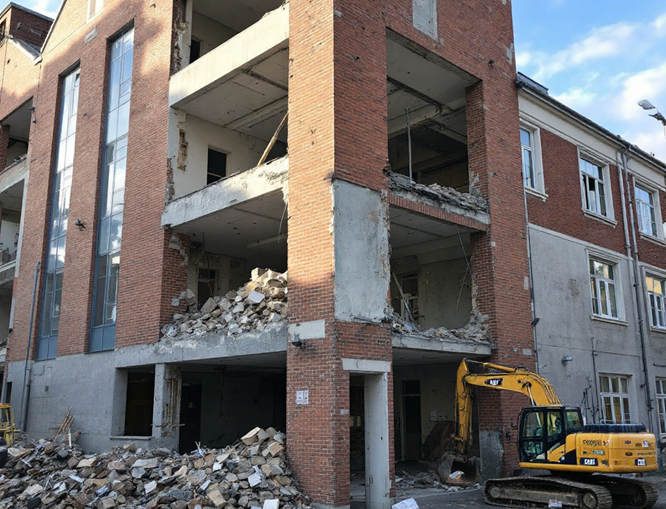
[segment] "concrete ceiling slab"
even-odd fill
[[[393,250],[409,246],[448,239],[452,237],[457,238],[459,234],[465,238],[471,230],[465,227],[433,218],[404,209],[392,206],[390,209],[390,241]]]
[[[211,19],[227,26],[239,32],[258,21],[268,11],[278,8],[283,2],[283,0],[194,0],[193,7],[193,11],[201,14]]]

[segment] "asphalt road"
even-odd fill
[[[463,509],[488,509],[493,506],[485,504],[482,494],[482,488],[467,488],[456,491],[439,488],[430,488],[399,490],[396,494],[396,502],[409,498],[414,498],[420,509],[458,508]],[[666,509],[666,475],[659,474],[644,477],[643,480],[649,480],[657,485],[659,492],[659,499],[653,509]],[[352,498],[351,509],[365,509],[362,487],[352,489]]]

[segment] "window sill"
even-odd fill
[[[152,440],[152,437],[150,436],[121,435],[119,436],[110,436],[109,439],[113,441],[115,440],[126,441],[148,441]]]
[[[649,235],[641,232],[639,234],[641,239],[644,240],[651,242],[662,247],[666,247],[666,241],[656,236]]]
[[[584,216],[594,219],[611,226],[615,228],[618,224],[616,220],[603,216],[600,215],[587,210],[583,209]]]
[[[662,328],[651,326],[650,326],[649,330],[652,332],[654,332],[662,334],[666,334],[666,328]]]
[[[592,314],[591,317],[592,320],[608,323],[618,325],[624,326],[628,326],[628,322],[619,318],[615,318],[607,317],[599,315]]]
[[[540,190],[528,187],[525,187],[524,189],[526,193],[539,198],[543,200],[544,202],[547,200],[548,196],[546,193]]]

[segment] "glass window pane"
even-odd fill
[[[610,388],[609,379],[607,376],[601,376],[600,379],[601,391],[604,392],[610,392]]]
[[[531,139],[531,133],[525,129],[521,128],[520,131],[521,144],[525,146],[531,147],[532,146]]]
[[[620,392],[619,391],[619,381],[617,377],[612,377],[610,378],[611,384],[611,392],[616,393]]]
[[[627,378],[623,377],[620,379],[621,383],[621,389],[622,393],[628,393],[628,382]]]

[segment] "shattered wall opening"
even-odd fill
[[[179,450],[184,453],[194,451],[197,442],[208,447],[224,447],[233,443],[242,437],[247,430],[257,426],[266,428],[271,426],[285,430],[286,422],[286,373],[284,368],[245,368],[241,366],[213,365],[201,365],[195,367],[183,366],[183,383],[181,404]]]
[[[404,132],[389,139],[389,161],[392,171],[407,176],[411,175],[414,182],[428,186],[433,184],[454,189],[459,192],[468,193],[470,185],[466,144],[449,137],[438,131],[439,124],[432,122],[416,127],[408,132]]]
[[[393,254],[391,265],[392,276],[391,287],[391,305],[399,323],[403,323],[408,330],[412,324],[414,332],[443,328],[454,329],[465,327],[468,323],[473,310],[472,301],[472,277],[469,253],[469,234],[462,234],[457,237],[414,244],[410,242],[403,246],[402,236],[413,237],[417,233],[402,230],[398,225],[392,226]]]

